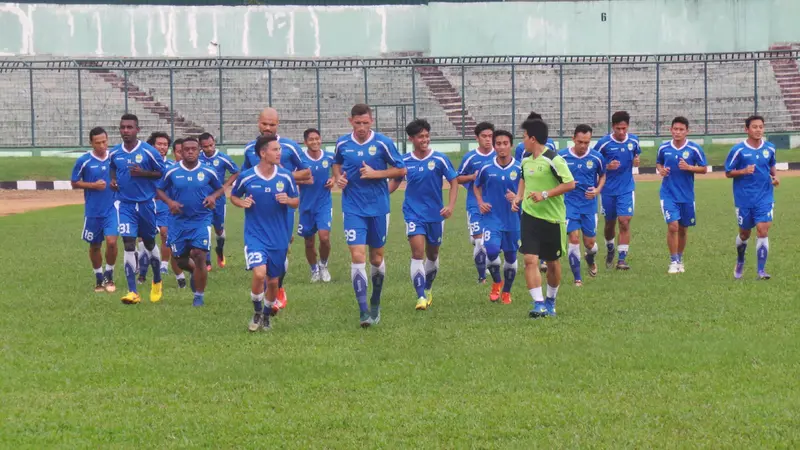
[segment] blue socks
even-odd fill
[[[439,264],[438,258],[432,261],[426,259],[424,262],[425,276],[425,289],[429,291],[432,287],[432,284],[435,279],[438,272]]]
[[[366,265],[365,263],[351,263],[351,279],[356,298],[361,312],[364,313],[368,312],[367,295],[367,291],[368,283],[365,269]]]
[[[137,262],[135,252],[131,251],[124,251],[124,266],[128,287],[128,291],[136,293],[137,291],[136,282],[136,278],[137,274],[136,269]]]
[[[762,238],[757,238],[757,263],[758,271],[761,272],[765,270],[768,255],[769,247],[768,237]]]
[[[417,259],[411,259],[410,270],[411,280],[415,290],[417,298],[425,298],[426,280],[424,264],[423,260]]]
[[[380,304],[382,289],[385,276],[385,264],[382,260],[380,266],[371,265],[371,276],[373,285],[373,289],[372,294],[370,300],[370,305],[374,308],[378,308]]]

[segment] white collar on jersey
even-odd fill
[[[137,139],[137,144],[132,150],[128,151],[125,147],[124,142],[120,144],[122,151],[129,154],[134,152],[135,151],[141,146],[142,142],[142,141]]]
[[[191,169],[187,168],[184,164],[184,163],[183,159],[179,164],[185,170],[190,171],[194,171],[200,168],[201,168],[202,163],[198,160],[196,165],[195,167]]]
[[[479,147],[475,149],[476,153],[483,156],[487,156],[495,153],[495,149],[493,148],[488,152],[487,153],[483,153],[480,148],[481,147]]]
[[[203,152],[203,156],[208,159],[210,159],[214,158],[219,154],[219,150],[215,148],[215,149],[214,153],[210,156],[205,155],[205,152]]]
[[[429,158],[433,155],[433,150],[429,148],[428,153],[425,157],[421,158],[419,158],[414,154],[413,150],[407,154],[415,160],[419,161],[423,161],[428,159]]]
[[[574,147],[569,147],[568,152],[573,156],[576,158],[581,159],[585,158],[589,156],[591,152],[591,148],[590,150],[589,148],[583,156],[578,156],[574,151]]]
[[[313,158],[310,154],[308,149],[307,148],[303,150],[303,151],[305,155],[308,159],[312,161],[317,162],[324,158],[326,152],[322,149],[320,149],[320,154],[319,158]]]
[[[373,140],[375,136],[375,134],[374,130],[370,130],[370,134],[366,141],[362,143],[357,140],[354,133],[355,132],[351,133],[350,137],[353,142],[359,145],[364,145]]]
[[[260,171],[257,165],[256,167],[255,165],[254,170],[255,174],[260,178],[265,181],[269,181],[273,179],[277,174],[278,170],[278,166],[277,165],[273,165],[273,170],[272,174],[268,177],[264,176]]]
[[[93,150],[91,150],[87,153],[89,153],[91,157],[98,161],[103,162],[104,162],[108,159],[109,155],[109,153],[110,152],[106,151],[105,157],[101,159],[96,155],[95,154]]]
[[[754,150],[758,150],[762,148],[764,146],[765,140],[762,138],[758,148],[753,148],[755,147],[750,146],[746,138],[743,142],[744,146],[745,146],[750,149]]]
[[[497,167],[501,169],[506,169],[514,164],[515,160],[513,156],[510,158],[510,162],[505,166],[501,166],[498,161],[498,157],[496,155],[493,159],[493,164]]]
[[[629,138],[629,136],[626,132],[625,139],[621,141],[620,141],[614,138],[614,137],[613,133],[609,133],[609,138],[613,141],[617,143],[626,143]]]
[[[675,144],[674,138],[673,140],[670,140],[670,146],[675,149],[679,151],[684,149],[685,148],[689,145],[689,140],[687,139],[685,140],[684,145],[679,148]]]

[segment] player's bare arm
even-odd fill
[[[755,173],[755,165],[749,165],[742,169],[731,170],[726,172],[726,178],[734,178],[749,175]]]
[[[131,176],[143,177],[148,178],[155,178],[157,179],[162,177],[162,172],[158,171],[148,171],[143,169],[137,165],[128,165]]]
[[[679,169],[685,171],[691,172],[697,174],[705,174],[708,170],[707,166],[689,165],[682,157],[679,161]]]
[[[225,182],[223,186],[227,189],[231,187],[238,177],[240,173],[241,172],[236,172],[238,173],[233,173]]]
[[[106,182],[103,180],[98,180],[94,182],[79,181],[71,182],[72,187],[73,189],[96,190],[101,191],[106,188]]]
[[[245,198],[242,198],[234,196],[231,196],[231,202],[236,206],[240,208],[246,209],[251,207],[255,202],[251,195]]]
[[[313,184],[313,179],[310,167],[302,170],[297,170],[292,173],[294,179],[296,183],[301,184]]]
[[[491,211],[492,205],[483,201],[482,194],[482,187],[475,185],[473,187],[473,191],[475,195],[481,214],[486,214]]]
[[[598,183],[596,187],[590,187],[587,191],[585,195],[586,199],[593,199],[597,197],[601,193],[606,181],[606,175],[602,174],[598,179]]]
[[[389,184],[388,186],[389,192],[390,194],[395,192],[400,186],[402,182],[402,178],[394,178],[389,180]]]
[[[156,189],[156,194],[157,198],[165,203],[168,207],[172,215],[178,215],[182,213],[182,209],[183,205],[182,204],[171,199],[166,193],[166,192],[160,189]]]
[[[210,195],[205,198],[203,202],[203,206],[209,209],[213,209],[215,207],[217,199],[221,196],[223,196],[225,191],[225,186],[222,187],[214,192]]]
[[[669,175],[670,169],[660,164],[656,164],[656,170],[658,174],[662,177],[666,177]]]
[[[620,166],[620,162],[617,160],[612,160],[607,164],[606,169],[607,170],[617,170]]]
[[[392,167],[382,170],[377,170],[366,164],[366,162],[362,162],[362,166],[360,169],[361,179],[384,179],[388,178],[391,179],[404,177],[407,172],[405,168],[398,168]]]
[[[457,179],[454,179],[449,182],[450,184],[448,205],[445,206],[440,212],[441,216],[446,219],[452,216],[453,211],[458,197],[458,183]]]
[[[275,199],[281,204],[286,205],[292,208],[299,208],[299,197],[290,197],[285,193],[279,193],[281,194],[276,194]]]
[[[520,177],[519,185],[518,186],[518,190],[514,200],[512,203],[512,211],[517,212],[519,211],[521,202],[522,202],[524,197],[525,187],[524,177]]]
[[[476,179],[477,175],[477,170],[474,174],[468,175],[461,175],[456,178],[458,184],[466,184],[472,182]]]
[[[780,181],[777,175],[777,170],[775,166],[774,166],[770,168],[770,173],[771,179],[773,186],[778,187],[780,183]]]
[[[341,164],[333,164],[333,173],[336,184],[340,189],[344,189],[347,185],[348,181],[346,177],[346,173],[343,173],[341,169]]]

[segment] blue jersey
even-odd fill
[[[600,139],[596,144],[593,150],[598,152],[604,157],[606,165],[618,160],[620,164],[618,168],[613,170],[607,169],[606,182],[603,191],[604,194],[611,196],[626,194],[635,191],[635,184],[633,176],[633,161],[635,157],[641,153],[638,137],[629,133],[623,141],[618,141],[609,134]]]
[[[694,183],[694,172],[684,171],[679,168],[679,163],[682,158],[689,165],[706,167],[707,161],[701,146],[687,140],[681,148],[676,148],[672,140],[663,143],[659,148],[657,155],[657,164],[669,169],[669,175],[663,178],[660,190],[660,199],[665,200],[670,200],[677,203],[691,203],[695,202]]]
[[[157,198],[156,199],[156,213],[160,213],[163,211],[168,211],[168,206],[164,202]],[[168,172],[176,163],[175,161],[165,158],[163,159],[164,165],[164,173]],[[163,180],[163,175],[162,178]]]
[[[343,191],[342,200],[342,213],[365,217],[384,216],[390,212],[388,185],[386,179],[361,179],[360,170],[364,163],[376,170],[385,170],[390,167],[401,168],[405,167],[394,143],[391,139],[379,133],[373,131],[364,144],[358,143],[352,134],[340,137],[337,141],[334,163],[341,165],[341,170],[349,182]]]
[[[239,168],[235,162],[226,154],[217,150],[212,156],[208,156],[202,151],[199,158],[201,162],[209,166],[216,172],[218,180],[224,184],[226,178],[226,172],[232,175],[238,173],[239,173]]]
[[[157,185],[159,181],[158,179],[138,176],[131,176],[129,166],[134,165],[139,166],[142,170],[161,172],[163,177],[164,167],[163,158],[157,150],[145,142],[139,141],[137,145],[132,151],[125,150],[122,143],[113,147],[110,152],[110,170],[115,172],[118,188],[117,199],[128,202],[142,202],[154,200]]]
[[[526,153],[525,150],[524,143],[520,142],[517,146],[515,150],[515,157],[516,161],[521,162],[524,157],[530,156],[530,153]],[[546,142],[545,146],[555,152],[557,151],[554,141],[552,139],[548,138]]]
[[[186,168],[183,162],[173,165],[164,175],[159,183],[158,188],[166,193],[173,200],[183,205],[181,214],[175,216],[171,227],[180,230],[189,230],[200,227],[205,227],[211,225],[212,210],[203,205],[204,199],[215,191],[221,188],[222,184],[214,170],[208,166],[199,162],[193,169]]]
[[[491,210],[486,214],[482,214],[481,225],[494,231],[520,231],[520,214],[511,210],[511,204],[506,198],[507,190],[516,194],[518,190],[519,180],[522,173],[520,163],[513,159],[504,167],[499,164],[495,158],[490,162],[482,167],[475,182],[476,186],[481,188],[483,201],[492,205]]]
[[[476,174],[483,166],[493,160],[496,157],[494,149],[487,154],[483,154],[476,149],[472,149],[464,157],[458,170],[458,174],[459,176]],[[473,188],[473,182],[463,184],[467,191],[466,208],[475,210],[478,208],[477,201],[474,195]]]
[[[102,191],[91,189],[84,189],[85,213],[85,217],[105,217],[110,214],[114,204],[115,197],[114,192],[110,188],[110,164],[109,153],[102,160],[94,155],[91,150],[77,159],[72,172],[71,181],[74,182],[80,181],[89,182],[94,182],[102,180],[106,181],[106,188]]]
[[[600,177],[606,173],[605,168],[605,161],[601,154],[592,150],[587,151],[583,156],[577,156],[571,148],[560,151],[559,154],[567,163],[569,169],[576,183],[575,189],[565,194],[565,199],[566,205],[577,213],[582,214],[596,214],[597,210],[597,197],[588,200],[585,196],[587,191],[590,187],[597,187]]]
[[[403,204],[403,214],[407,222],[439,222],[443,220],[440,212],[443,207],[442,188],[442,178],[450,181],[457,177],[455,170],[447,157],[437,151],[432,151],[423,159],[417,158],[413,152],[404,156],[404,162],[407,169],[405,198]]]
[[[281,153],[280,166],[290,172],[307,169],[307,167],[302,158],[302,151],[299,145],[293,140],[278,136],[278,141],[281,146]],[[242,171],[250,169],[258,165],[260,159],[255,150],[255,140],[247,144],[245,148],[245,157],[242,167]]]
[[[292,175],[288,170],[278,167],[268,176],[264,176],[257,167],[243,171],[234,184],[231,195],[238,197],[253,197],[254,204],[249,208],[245,209],[244,232],[244,238],[245,246],[249,243],[259,243],[269,250],[284,250],[288,248],[292,232],[289,227],[288,216],[289,207],[278,202],[275,198],[277,194],[285,193],[290,197],[298,197],[298,191]]]
[[[733,146],[725,162],[725,172],[743,169],[751,165],[756,166],[753,174],[740,176],[733,179],[733,190],[735,206],[741,208],[745,208],[774,203],[774,188],[772,184],[771,169],[776,165],[775,150],[774,144],[763,139],[758,148],[753,148],[745,141]]]
[[[304,163],[310,168],[313,179],[313,184],[305,184],[299,185],[300,204],[299,209],[301,213],[308,211],[317,211],[328,210],[332,208],[331,190],[324,187],[331,175],[331,169],[333,164],[334,156],[331,152],[322,151],[318,159],[314,159],[306,152],[303,153]]]

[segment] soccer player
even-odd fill
[[[416,310],[426,310],[432,305],[432,285],[439,268],[439,249],[443,239],[444,220],[451,216],[457,200],[458,190],[457,173],[446,156],[430,149],[430,125],[425,119],[417,119],[406,125],[406,132],[413,145],[413,151],[403,157],[407,173],[405,177],[407,183],[403,205],[403,212],[406,225],[406,232],[411,249],[411,280],[416,292]],[[443,203],[442,178],[450,182],[449,200],[446,207]],[[389,192],[394,192],[401,184],[403,178],[397,178],[390,181]]]
[[[331,249],[330,236],[332,217],[332,205],[331,190],[334,184],[334,179],[331,175],[334,155],[323,150],[320,132],[312,127],[304,131],[304,142],[307,148],[304,155],[305,164],[311,169],[312,179],[298,184],[300,194],[299,221],[297,229],[297,234],[305,239],[305,254],[311,270],[311,282],[330,282],[331,278],[328,268],[328,261]],[[319,261],[315,248],[315,235],[319,235]]]
[[[139,130],[138,118],[132,114],[126,114],[121,117],[119,129],[123,142],[113,148],[109,154],[111,177],[111,188],[117,190],[117,210],[119,218],[119,231],[124,243],[124,263],[129,292],[121,299],[124,304],[138,304],[141,300],[136,287],[137,260],[135,253],[137,237],[141,237],[153,268],[153,279],[150,295],[151,302],[161,301],[162,289],[160,266],[160,252],[155,243],[155,237],[158,232],[156,224],[155,201],[156,185],[164,169],[163,159],[153,147],[137,138]]]
[[[206,254],[210,251],[212,218],[217,199],[224,194],[224,188],[215,170],[199,161],[200,145],[197,139],[191,137],[183,140],[183,160],[168,169],[159,184],[157,194],[160,200],[166,203],[174,218],[170,225],[171,238],[170,243],[179,266],[192,274],[190,282],[194,296],[193,307],[204,306],[204,293],[207,282],[207,273],[205,264]]]
[[[576,127],[573,137],[573,147],[563,150],[559,154],[566,162],[576,184],[575,189],[566,193],[564,197],[567,213],[568,259],[576,287],[582,285],[580,239],[582,232],[586,261],[589,268],[589,275],[594,278],[597,274],[597,266],[595,260],[598,249],[596,241],[597,223],[597,197],[603,189],[605,182],[605,162],[602,156],[597,152],[589,149],[591,143],[592,129],[589,125],[581,124]]]
[[[113,273],[117,255],[118,219],[117,213],[114,207],[114,193],[110,188],[110,177],[108,147],[108,137],[106,131],[100,127],[95,127],[88,132],[92,150],[79,157],[74,166],[71,178],[71,184],[74,189],[83,189],[85,202],[84,223],[82,238],[89,243],[89,257],[93,267],[96,279],[95,292],[114,292],[116,288],[113,279]],[[107,263],[103,272],[101,250],[104,239],[106,243],[105,259]]]
[[[734,274],[735,279],[740,279],[743,274],[747,242],[755,226],[757,233],[757,259],[758,279],[767,280],[771,277],[765,270],[769,248],[768,234],[774,215],[774,187],[780,186],[776,168],[775,148],[773,144],[763,139],[764,129],[764,118],[756,114],[747,118],[745,122],[746,140],[733,146],[725,162],[726,177],[733,179],[733,193],[739,227],[739,233],[736,239],[737,259]]]
[[[353,129],[353,133],[341,137],[337,140],[333,171],[338,187],[342,189],[342,207],[345,236],[351,255],[351,279],[360,311],[360,323],[363,328],[380,322],[380,297],[385,276],[384,247],[388,231],[390,207],[387,178],[391,179],[406,176],[405,166],[393,141],[389,138],[372,130],[373,120],[371,108],[365,104],[356,104],[351,110],[350,123]],[[367,304],[367,294],[368,280],[366,274],[367,247],[369,247],[369,257],[373,287],[369,308]]]
[[[277,314],[280,308],[277,304],[278,280],[285,271],[285,262],[291,235],[286,222],[289,207],[297,208],[299,204],[298,192],[291,171],[280,167],[281,149],[277,136],[271,134],[258,138],[254,146],[260,159],[258,165],[242,172],[235,182],[232,190],[231,201],[235,206],[245,209],[244,234],[246,269],[252,271],[251,297],[254,307],[255,313],[248,327],[249,331],[255,332],[262,328],[271,329],[270,316]]]
[[[302,150],[296,142],[278,135],[279,121],[278,111],[269,107],[261,111],[258,120],[258,126],[261,136],[275,135],[281,147],[281,155],[280,166],[290,171],[296,183],[311,181],[311,172],[305,164],[301,155]],[[254,140],[245,147],[245,159],[242,166],[242,171],[254,167],[260,162],[254,146]],[[286,306],[287,298],[283,283],[286,274],[285,270],[279,280],[278,303],[281,309]],[[293,242],[295,208],[289,207],[287,225],[289,234]],[[288,271],[288,255],[285,265]]]
[[[239,173],[239,169],[236,163],[226,154],[216,149],[214,136],[209,133],[204,133],[199,136],[199,140],[202,150],[200,157],[200,161],[210,166],[216,171],[218,179],[226,186],[232,185]],[[214,210],[212,223],[215,231],[217,245],[215,249],[217,257],[217,263],[219,268],[224,268],[226,263],[224,255],[224,247],[226,236],[224,226],[227,208],[225,194],[218,198],[216,206]],[[210,251],[207,255],[207,270],[211,269]],[[225,181],[226,172],[232,175]]]
[[[617,270],[630,270],[626,260],[629,249],[630,239],[630,223],[634,212],[635,202],[633,168],[639,166],[639,156],[641,152],[638,137],[628,133],[630,115],[624,111],[617,111],[612,116],[612,133],[602,138],[596,143],[594,150],[600,153],[606,161],[606,182],[601,200],[601,207],[605,220],[604,232],[607,250],[606,267],[610,269],[613,265],[615,249],[616,223],[619,222],[619,240]]]
[[[184,139],[180,138],[177,138],[173,143],[173,154],[175,161],[176,162],[180,162],[182,159],[182,146]]]
[[[511,209],[515,200],[521,177],[521,166],[511,155],[514,135],[504,130],[495,130],[493,137],[496,156],[492,162],[483,166],[474,182],[474,193],[480,209],[483,240],[483,244],[487,252],[488,268],[493,280],[489,299],[493,302],[500,300],[502,288],[502,304],[511,304],[511,290],[517,271],[517,252],[519,248],[520,232],[520,219],[518,209]],[[502,250],[504,259],[503,278],[501,280],[500,256]]]
[[[686,246],[688,227],[696,225],[695,206],[694,179],[695,174],[707,174],[707,165],[704,153],[700,146],[687,140],[689,125],[688,119],[679,116],[674,118],[670,129],[673,139],[664,143],[659,147],[657,155],[657,172],[663,177],[660,192],[661,211],[667,224],[667,243],[670,254],[669,274],[681,273],[685,271],[683,260],[683,254]]]
[[[486,283],[486,252],[483,245],[480,222],[481,214],[474,194],[473,185],[479,170],[486,164],[493,160],[495,153],[493,146],[494,125],[488,122],[482,122],[477,124],[474,130],[478,144],[477,148],[468,152],[463,158],[458,171],[458,183],[464,186],[467,190],[466,207],[470,240],[473,246],[473,257],[478,274],[478,283]]]
[[[170,265],[176,277],[179,289],[184,289],[186,286],[186,280],[182,269],[177,265],[177,258],[170,258]],[[182,138],[178,138],[172,143],[174,160],[173,164],[180,162],[182,159],[182,145],[184,140]],[[169,246],[169,233],[167,236],[167,249]]]
[[[533,300],[533,308],[528,315],[533,318],[556,316],[556,298],[561,278],[561,267],[559,259],[565,252],[566,218],[566,210],[564,194],[574,189],[576,184],[564,158],[544,145],[548,136],[548,126],[540,120],[529,120],[522,124],[525,148],[532,155],[523,159],[521,167],[523,173],[513,207],[516,212],[521,204],[523,211],[521,223],[522,251],[525,261],[525,275],[528,289]],[[539,270],[539,259],[544,259],[548,264],[546,298],[542,294],[542,276]]]

